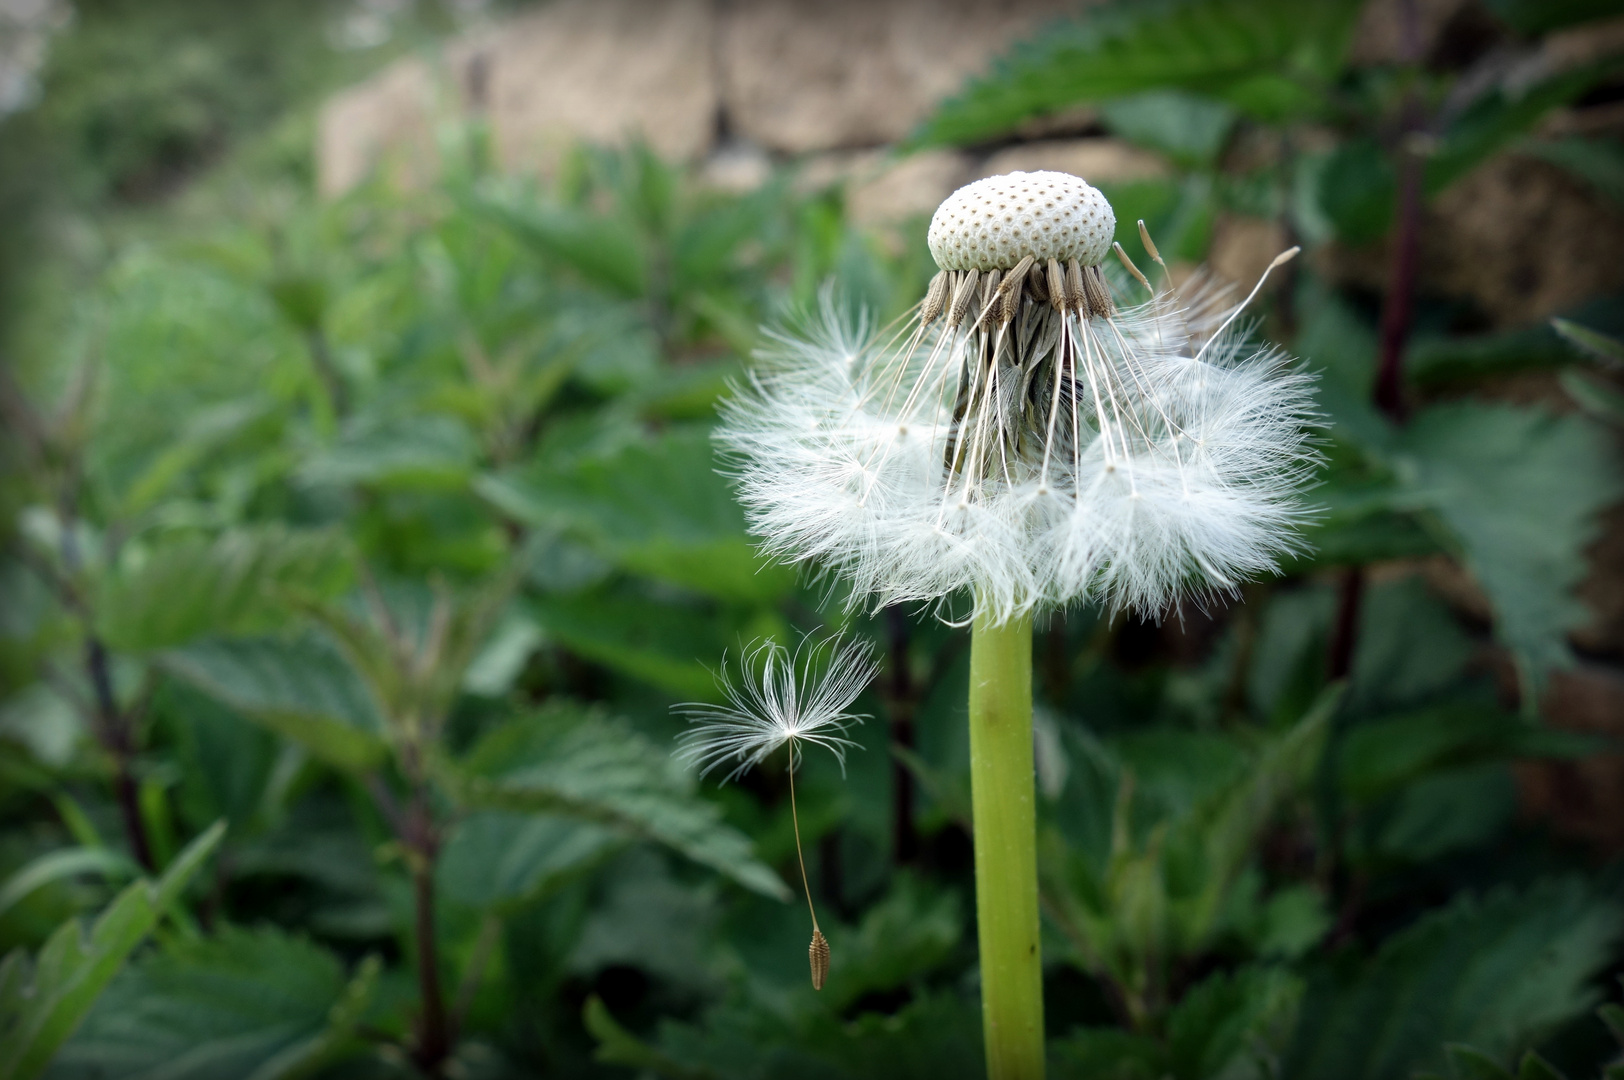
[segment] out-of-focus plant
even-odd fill
[[[924,243],[891,259],[845,223],[838,193],[803,193],[783,178],[745,197],[709,191],[642,151],[582,151],[548,184],[488,176],[478,129],[449,135],[442,184],[413,194],[376,182],[322,206],[287,187],[310,173],[299,125],[273,137],[246,207],[229,196],[108,228],[106,272],[69,288],[42,274],[8,361],[0,616],[0,949],[0,1058],[55,1077],[656,1075],[669,1078],[982,1076],[965,710],[969,636],[905,608],[833,618],[842,597],[757,558],[711,442],[715,399],[786,305],[814,303],[826,278],[888,321],[924,291]],[[1316,368],[1328,426],[1314,550],[1230,607],[1150,623],[1079,606],[1038,625],[1034,636],[1035,762],[1049,1075],[1182,1078],[1595,1075],[1617,1052],[1604,1024],[1623,917],[1609,875],[1519,815],[1514,762],[1595,754],[1604,744],[1533,723],[1538,674],[1565,659],[1584,547],[1619,488],[1609,432],[1617,304],[1596,302],[1559,324],[1462,337],[1423,296],[1411,329],[1385,338],[1366,296],[1338,288],[1300,259],[1265,324]],[[1106,186],[1136,260],[1141,216],[1172,261],[1201,259],[1221,213],[1269,218],[1309,248],[1401,231],[1405,190],[1429,196],[1493,151],[1535,154],[1605,193],[1617,172],[1599,141],[1545,138],[1537,116],[1612,74],[1540,68],[1540,35],[1587,5],[1491,3],[1511,66],[1354,65],[1347,57],[1352,5],[1190,1],[1097,9],[1012,55],[926,130],[942,141],[998,140],[1016,118],[1092,101],[1105,128],[1167,157],[1170,178]],[[722,656],[748,640],[835,629],[880,641],[884,669],[845,778],[810,755],[794,776],[808,883],[835,957],[821,994],[807,984],[788,786],[771,768],[705,792],[672,762],[673,701],[711,701]],[[1569,413],[1467,395],[1499,372],[1561,367]],[[1462,617],[1424,585],[1417,558],[1465,567],[1487,595],[1493,624]],[[117,105],[181,101],[224,69],[186,61]],[[1400,411],[1371,393],[1394,341],[1402,345]],[[116,159],[168,119],[142,115],[104,160]],[[1504,647],[1522,659],[1516,701],[1496,675]]]

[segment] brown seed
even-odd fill
[[[1111,299],[1108,285],[1099,267],[1092,266],[1084,269],[1081,275],[1081,281],[1085,295],[1089,314],[1095,317],[1109,317],[1115,313]]]
[[[815,990],[822,991],[828,974],[830,963],[830,946],[820,930],[815,929],[808,951],[811,971],[811,980]]]
[[[948,325],[953,328],[961,324],[973,300],[979,272],[973,269],[962,273],[959,277],[949,313]]]
[[[947,271],[940,271],[931,279],[921,312],[922,325],[928,326],[941,315],[949,298],[951,273]]]
[[[1063,312],[1066,308],[1066,288],[1064,272],[1058,260],[1050,257],[1047,268],[1047,285],[1050,301],[1056,311]]]

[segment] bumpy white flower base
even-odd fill
[[[778,334],[749,383],[728,405],[719,438],[735,462],[743,504],[770,555],[827,567],[851,581],[853,596],[880,604],[973,598],[974,614],[999,622],[1032,609],[1096,598],[1111,606],[1159,615],[1179,594],[1209,594],[1270,571],[1295,545],[1295,526],[1304,516],[1294,495],[1312,466],[1310,380],[1273,349],[1256,350],[1230,332],[1202,344],[1221,318],[1197,318],[1168,296],[1107,316],[1091,316],[1079,292],[1051,304],[1024,293],[1018,314],[1001,324],[989,316],[998,305],[995,277],[955,326],[950,315],[927,323],[918,316],[897,340],[881,341],[843,315],[829,296],[798,334]]]
[[[1077,259],[1082,266],[1099,265],[1109,253],[1116,226],[1114,211],[1102,193],[1078,177],[1054,171],[1017,172],[985,178],[961,188],[941,204],[933,216],[926,241],[939,268],[952,271],[1010,269],[1028,256],[1043,264],[1052,258],[1064,263]]]

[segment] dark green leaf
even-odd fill
[[[163,668],[234,709],[301,744],[318,757],[344,768],[363,768],[379,762],[387,752],[380,715],[371,694],[344,657],[322,638],[308,637],[296,640],[268,639],[211,640],[161,654]]]
[[[477,490],[507,513],[532,525],[566,530],[626,570],[678,584],[726,599],[757,601],[780,597],[793,582],[793,571],[770,565],[756,555],[744,528],[743,515],[716,468],[708,431],[693,427],[673,429],[657,439],[625,446],[609,456],[587,456],[560,467],[544,461],[524,470],[480,479]]]
[[[599,589],[566,596],[549,596],[533,599],[528,607],[547,634],[583,657],[689,700],[713,700],[717,694],[715,671],[725,652],[759,636],[778,636],[787,632],[773,616],[691,603],[666,602],[636,589]]]
[[[120,968],[217,847],[225,832],[224,823],[217,823],[184,848],[156,883],[143,879],[128,886],[95,921],[87,938],[77,918],[66,921],[48,940],[33,961],[19,948],[0,961],[0,1080],[28,1080],[41,1074],[59,1046],[73,1033]]]
[[[1266,1076],[1288,1036],[1302,990],[1301,979],[1281,967],[1245,967],[1232,973],[1218,972],[1191,989],[1168,1014],[1167,1033],[1173,1076],[1193,1078],[1245,1075],[1249,1069]]]
[[[111,647],[135,651],[149,651],[182,645],[207,633],[249,633],[270,629],[286,620],[289,607],[279,594],[291,588],[315,595],[331,594],[345,586],[351,574],[349,544],[336,533],[269,528],[229,531],[213,539],[190,536],[162,543],[130,568],[119,570],[104,581],[96,602],[98,631]]]
[[[1535,141],[1522,144],[1519,148],[1521,152],[1557,165],[1590,185],[1597,191],[1619,205],[1624,205],[1624,147],[1613,141],[1573,137],[1554,141]]]
[[[1221,102],[1179,91],[1156,90],[1107,102],[1101,106],[1101,116],[1113,132],[1135,143],[1164,153],[1176,163],[1185,168],[1211,167],[1221,152],[1236,118],[1233,110]]]
[[[643,296],[647,288],[647,273],[640,240],[625,218],[597,215],[573,206],[520,205],[487,197],[473,203],[473,208],[509,230],[512,234],[551,261],[555,260],[577,271],[585,280],[628,297]]]
[[[943,105],[912,140],[913,145],[966,144],[1006,133],[1022,121],[1079,103],[1100,101],[1153,90],[1177,88],[1224,96],[1234,105],[1271,116],[1319,109],[1323,87],[1339,71],[1359,5],[1348,0],[1308,4],[1279,0],[1142,0],[1096,8],[1075,20],[1054,25],[997,61],[992,72]]]
[[[1533,757],[1580,757],[1601,748],[1596,740],[1572,733],[1531,725],[1520,718],[1485,707],[1452,706],[1388,716],[1359,723],[1339,745],[1337,759],[1343,788],[1352,799],[1362,801],[1379,798],[1435,769],[1489,761]]]
[[[1624,342],[1613,336],[1607,335],[1568,319],[1551,319],[1551,325],[1554,330],[1583,353],[1605,362],[1624,363]]]
[[[479,454],[479,447],[466,425],[451,416],[415,416],[408,422],[355,425],[340,441],[309,456],[297,472],[300,480],[309,485],[379,484],[397,487],[460,488],[473,470]]]
[[[1524,692],[1533,695],[1545,670],[1567,660],[1566,632],[1588,617],[1571,592],[1585,572],[1584,552],[1598,530],[1597,514],[1619,496],[1624,486],[1603,433],[1585,419],[1502,405],[1457,404],[1434,407],[1418,415],[1405,431],[1403,473],[1410,473],[1407,498],[1435,509],[1462,545],[1466,564],[1495,605],[1497,636],[1518,655],[1528,681]]]
[[[1480,900],[1467,897],[1425,917],[1387,941],[1370,960],[1327,966],[1311,978],[1300,1022],[1281,1074],[1293,1080],[1389,1080],[1422,1068],[1441,1069],[1445,1042],[1463,1042],[1502,1061],[1595,1003],[1591,982],[1620,935],[1621,913],[1615,904],[1597,899],[1578,881],[1546,882],[1520,894],[1501,889]]]
[[[1616,0],[1486,0],[1486,6],[1520,33],[1531,36],[1583,22],[1617,14]]]
[[[10,875],[0,886],[0,915],[36,890],[54,881],[86,874],[94,874],[113,880],[121,880],[135,875],[139,868],[124,854],[100,847],[75,847],[51,851],[33,860]]]
[[[212,938],[178,939],[127,969],[114,981],[81,1028],[63,1048],[49,1075],[54,1080],[93,1080],[160,1076],[177,1080],[272,1080],[310,1074],[315,1068],[364,1049],[352,1032],[379,972],[376,959],[363,963],[353,983],[349,983],[338,958],[319,946],[270,927],[248,930],[228,926]]]
[[[461,819],[447,838],[437,868],[438,891],[451,900],[481,908],[519,905],[544,895],[596,865],[623,847],[627,841],[624,832],[603,824],[560,815],[483,810]]]
[[[1446,1046],[1446,1053],[1451,1070],[1456,1080],[1516,1080],[1511,1072],[1489,1055],[1470,1047],[1457,1044]]]
[[[751,889],[777,899],[791,895],[776,874],[753,856],[748,838],[721,822],[718,807],[693,793],[693,780],[671,757],[616,721],[576,709],[560,707],[511,722],[486,735],[457,766],[449,778],[464,800],[472,806],[557,814],[613,827],[624,834],[659,842],[702,864],[712,867]]]

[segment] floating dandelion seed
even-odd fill
[[[1233,592],[1241,581],[1275,570],[1279,557],[1297,549],[1296,526],[1306,517],[1295,496],[1317,458],[1310,445],[1310,381],[1278,349],[1254,347],[1232,329],[1246,302],[1224,309],[1209,294],[1185,301],[1167,289],[1134,306],[1119,309],[1102,264],[1113,249],[1115,214],[1099,190],[1066,173],[1034,172],[991,177],[958,190],[934,214],[928,240],[940,270],[906,322],[887,338],[852,325],[826,292],[819,314],[798,334],[776,333],[747,384],[728,405],[718,437],[735,464],[741,499],[768,555],[825,566],[850,580],[854,601],[945,603],[968,594],[976,615],[998,624],[1033,610],[1090,598],[1155,615],[1181,595]],[[1116,253],[1142,285],[1150,285],[1118,247]]]
[[[829,970],[830,947],[819,926],[812,901],[800,839],[793,780],[803,742],[829,749],[844,768],[846,749],[858,745],[844,736],[849,726],[865,719],[849,708],[878,671],[868,644],[857,640],[843,644],[835,637],[822,640],[808,637],[794,653],[773,641],[762,641],[742,656],[737,683],[724,665],[717,679],[727,704],[685,703],[674,708],[694,725],[680,736],[678,758],[698,767],[701,777],[732,762],[734,766],[725,779],[734,779],[784,746],[789,747],[789,791],[798,861],[813,926],[813,936],[808,951],[813,987],[822,990]]]

